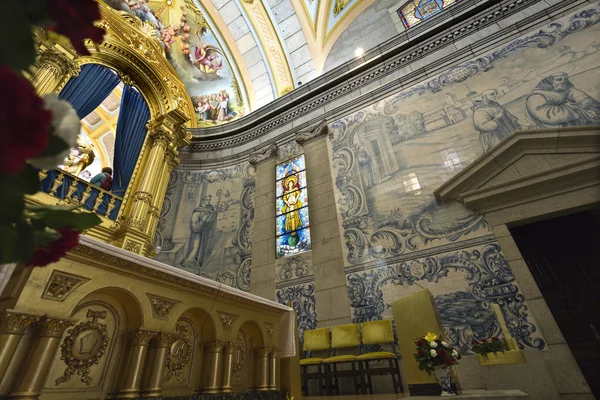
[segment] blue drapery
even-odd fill
[[[69,80],[59,95],[59,99],[68,101],[75,109],[80,119],[84,118],[98,107],[110,94],[119,83],[120,79],[117,74],[107,67],[97,64],[86,64],[81,67],[79,75]]]
[[[143,144],[146,137],[146,125],[150,117],[150,111],[145,101],[139,92],[130,86],[125,86],[123,91],[116,131],[116,136],[113,165],[114,169],[112,192],[122,197],[130,181]]]

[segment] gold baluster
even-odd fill
[[[39,178],[40,182],[44,180],[47,176],[47,170],[40,170],[38,173]]]
[[[84,192],[80,201],[81,206],[82,205],[85,205],[85,203],[90,196],[91,194],[92,188],[91,186],[87,186],[86,190]]]
[[[101,191],[98,195],[98,197],[96,198],[94,206],[92,210],[96,214],[99,207],[102,203],[104,195]]]
[[[53,182],[50,192],[51,195],[56,197],[56,192],[59,187],[63,184],[64,175],[61,172],[55,179]]]
[[[105,216],[109,218],[110,216],[110,214],[114,208],[116,204],[115,199],[114,197],[111,197],[111,199],[107,207],[107,210]]]
[[[66,197],[65,196],[65,201],[69,203],[77,203],[78,198],[72,199],[73,196],[77,190],[77,186],[78,182],[75,178],[73,181],[71,185],[69,186]]]

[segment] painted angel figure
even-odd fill
[[[196,31],[198,39],[195,48],[193,64],[202,72],[215,74],[222,66],[221,53],[219,49],[204,42],[202,42],[200,32]]]

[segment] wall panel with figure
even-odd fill
[[[447,337],[466,354],[470,353],[470,339],[500,335],[501,331],[491,308],[492,303],[500,304],[512,334],[524,348],[544,349],[546,345],[508,264],[486,220],[458,204],[442,205],[435,201],[432,191],[517,129],[600,124],[600,8],[598,4],[589,5],[537,30],[504,44],[477,58],[456,66],[441,74],[331,123],[328,144],[332,167],[340,232],[342,236],[345,270],[353,320],[357,322],[392,317],[389,304],[397,298],[426,287],[435,295]]]
[[[255,168],[247,163],[224,168],[204,171],[192,171],[176,169],[171,176],[155,240],[156,246],[161,248],[157,260],[243,290],[249,290],[252,245],[251,240],[251,232],[254,213]]]

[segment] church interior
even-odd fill
[[[2,108],[0,144],[0,333],[0,399],[25,400],[163,399],[168,400],[289,400],[337,398],[376,400],[455,398],[490,400],[600,400],[600,290],[600,190],[600,3],[596,0],[77,0],[8,0],[1,25],[8,24],[0,64]],[[20,130],[41,127],[43,112],[50,132],[39,146]],[[4,68],[29,41],[32,63]],[[44,8],[49,18],[30,19],[32,30],[12,28]],[[17,118],[37,106],[40,117]],[[60,106],[69,117],[57,124]],[[7,186],[24,190],[15,198]]]

